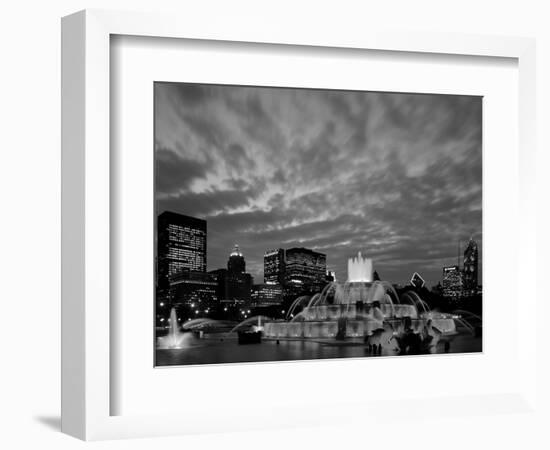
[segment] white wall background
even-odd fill
[[[412,30],[469,32],[474,33],[531,36],[538,38],[539,205],[541,212],[539,234],[540,255],[548,253],[550,185],[547,173],[550,167],[548,127],[550,123],[550,15],[543,0],[490,0],[432,1],[428,0],[358,1],[236,1],[92,0],[12,1],[0,5],[0,156],[0,172],[2,215],[0,222],[0,343],[0,448],[82,448],[85,444],[59,433],[60,291],[60,17],[83,8],[129,9],[146,11],[173,10],[197,15],[197,20],[207,20],[214,15],[230,18],[236,15],[248,15],[252,21],[261,16],[284,27],[289,23],[319,27],[336,32],[339,27],[365,28],[373,24]],[[429,422],[401,421],[374,430],[366,424],[363,430],[353,427],[294,429],[277,432],[198,436],[149,440],[93,443],[94,448],[152,448],[158,446],[214,448],[247,448],[252,446],[264,449],[311,447],[324,448],[364,447],[445,448],[548,448],[550,437],[546,430],[550,421],[549,406],[542,406],[548,415],[509,415],[434,420]],[[540,334],[541,404],[550,404],[548,392],[550,348],[549,333],[542,330]],[[545,303],[549,296],[541,292],[541,310],[537,313],[540,325],[550,310]],[[544,260],[539,256],[539,274],[544,274]]]

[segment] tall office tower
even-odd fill
[[[443,295],[446,297],[458,297],[462,296],[463,292],[463,283],[462,274],[460,270],[458,264],[453,266],[447,266],[443,268],[443,276],[442,285]]]
[[[477,292],[478,284],[478,245],[471,237],[464,252],[463,267],[463,276],[464,290],[469,294],[474,294]]]
[[[285,253],[284,249],[278,249],[274,250],[268,250],[264,255],[264,283],[271,284],[278,284],[284,287],[285,279]]]
[[[246,265],[244,257],[240,250],[238,245],[236,245],[230,255],[227,265],[228,272],[231,274],[244,274],[246,270]]]
[[[292,295],[296,295],[309,292],[309,293],[320,292],[322,288],[326,285],[326,255],[306,248],[294,248],[286,250],[285,284],[287,292]]]
[[[166,211],[158,216],[157,225],[157,304],[169,302],[170,277],[182,271],[206,272],[207,225],[205,220],[191,217],[168,211]]]
[[[226,299],[235,303],[241,303],[248,304],[250,301],[252,282],[252,276],[246,272],[246,265],[244,256],[239,249],[238,245],[236,245],[231,253],[227,264],[226,287]]]

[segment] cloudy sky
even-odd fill
[[[471,235],[481,244],[482,216],[482,102],[481,97],[222,86],[175,83],[155,83],[155,144],[157,213],[169,210],[206,219],[208,228],[208,270],[226,266],[228,256],[234,244],[238,243],[245,256],[248,270],[258,283],[263,280],[263,255],[266,249],[302,246],[326,253],[328,266],[341,281],[346,278],[347,258],[359,251],[372,258],[381,278],[396,283],[405,283],[416,270],[432,285],[441,280],[441,266],[456,263],[458,240],[463,248]]]

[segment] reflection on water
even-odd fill
[[[306,340],[282,340],[278,342],[274,340],[264,340],[261,344],[251,345],[239,345],[235,339],[200,339],[196,338],[189,347],[180,349],[157,349],[156,354],[156,366],[176,365],[230,363],[274,361],[303,360],[341,358],[373,357],[367,353],[366,345],[359,341],[348,341],[344,342],[330,341],[325,342]],[[468,335],[454,336],[450,344],[449,353],[463,353],[480,352],[482,348],[482,338]],[[444,347],[443,343],[432,349],[432,353],[444,353]],[[381,356],[394,356],[397,352],[384,348]]]

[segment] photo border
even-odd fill
[[[155,140],[157,135],[156,127],[157,107],[157,99],[156,84],[176,85],[180,84],[192,86],[222,88],[226,89],[233,88],[247,88],[260,90],[291,90],[303,92],[308,91],[317,93],[321,92],[340,93],[368,94],[401,95],[410,95],[440,97],[440,96],[477,98],[481,104],[481,110],[480,127],[483,128],[483,95],[463,94],[449,94],[401,91],[383,91],[322,87],[324,88],[310,87],[281,86],[237,84],[230,83],[226,84],[220,83],[156,80],[153,87],[153,116],[154,120],[153,133]],[[234,364],[294,362],[299,362],[323,360],[336,360],[357,358],[357,356],[341,356],[306,358],[295,358],[275,360],[265,359],[246,361],[228,361],[224,362],[212,361],[197,363],[165,364],[157,364],[158,348],[154,347],[154,368],[172,368],[192,366],[204,366]],[[153,235],[155,261],[153,267],[155,286],[158,281],[158,248],[157,244],[158,230],[158,218],[159,214],[157,194],[158,178],[157,168],[158,164],[155,143],[153,141],[153,166],[154,170],[153,181],[154,214]],[[483,345],[484,339],[482,334],[480,338],[481,343],[480,350],[472,351],[450,351],[449,353],[454,355],[483,353]],[[153,322],[156,322],[157,298],[158,292],[155,288],[154,297],[154,311]],[[155,328],[153,334],[153,341],[155,345],[159,337]],[[481,136],[479,150],[483,154],[483,138]],[[384,355],[384,357],[407,356],[412,355],[401,355],[397,353],[392,355]],[[483,237],[483,220],[481,230],[477,232]],[[483,312],[483,295],[479,294],[482,304],[481,308]]]

